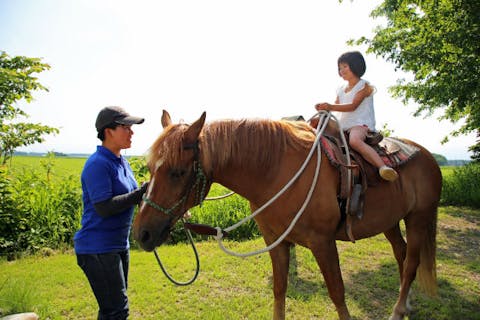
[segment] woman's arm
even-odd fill
[[[132,206],[140,203],[143,195],[146,191],[148,187],[148,183],[144,183],[140,188],[133,191],[129,193],[124,194],[115,196],[110,199],[94,204],[94,207],[97,213],[104,218],[112,216],[131,207]]]

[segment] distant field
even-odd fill
[[[64,174],[73,175],[80,174],[84,164],[87,158],[60,157],[56,157],[53,161],[54,163],[53,170],[55,174],[60,176]],[[47,160],[45,157],[27,156],[14,156],[12,162],[12,169],[14,172],[17,170],[37,168],[41,168],[43,162]],[[451,175],[456,167],[454,166],[441,166],[442,175],[445,177]]]
[[[52,168],[53,172],[56,176],[73,175],[80,175],[84,164],[87,158],[60,157],[57,157],[52,160],[53,166]],[[41,169],[48,161],[47,157],[25,156],[14,156],[12,160],[12,164],[10,168],[13,174],[18,171],[23,170]]]
[[[442,175],[444,178],[448,177],[452,175],[456,167],[454,166],[443,166],[441,167]]]

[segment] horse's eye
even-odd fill
[[[186,171],[187,170],[181,169],[172,169],[169,174],[172,179],[176,180],[181,178],[185,175]]]

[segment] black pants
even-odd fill
[[[129,314],[129,308],[127,294],[129,258],[129,252],[127,250],[122,252],[99,254],[77,254],[77,262],[84,272],[88,279],[99,306],[98,320],[120,320],[127,319]]]

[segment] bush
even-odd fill
[[[16,235],[20,230],[24,229],[25,221],[20,213],[18,208],[20,204],[16,204],[13,198],[12,182],[8,175],[5,167],[0,166],[0,241],[0,255],[5,255],[10,256],[19,249],[17,246]]]
[[[190,209],[192,216],[187,222],[203,224],[224,229],[233,225],[251,213],[248,201],[238,195],[234,194],[226,198],[210,201],[208,200],[203,202],[201,207],[199,206]],[[260,233],[254,220],[250,220],[228,234],[227,240],[239,241],[251,239],[258,237]],[[174,244],[187,241],[187,239],[181,221],[174,226],[169,243]],[[221,185],[214,183],[211,188],[208,197],[214,197],[224,195],[231,191]],[[193,238],[198,241],[208,239],[204,236],[192,233]]]
[[[56,249],[64,247],[65,245],[70,246],[73,242],[74,233],[78,229],[82,210],[81,195],[81,190],[79,186],[79,180],[72,176],[69,176],[51,181],[47,180],[43,175],[35,171],[31,172],[24,171],[21,175],[17,177],[15,198],[17,203],[23,203],[24,217],[28,220],[28,225],[24,233],[20,235],[20,242],[23,248],[32,251],[36,251],[41,248],[46,247]]]
[[[203,202],[202,207],[197,207],[192,210],[192,222],[195,222],[205,224],[224,229],[233,225],[251,214],[250,206],[247,200],[236,194],[223,199]],[[228,239],[238,241],[253,239],[261,235],[253,218],[228,234]],[[214,184],[210,193],[209,194],[209,198],[226,194],[231,191],[218,184]]]
[[[45,248],[60,249],[71,246],[73,242],[73,236],[79,225],[82,210],[81,191],[78,177],[71,176],[63,177],[54,177],[52,169],[52,164],[44,165],[47,174],[34,170],[20,170],[15,172],[15,177],[9,177],[6,170],[0,171],[0,192],[1,196],[0,207],[0,255],[5,255],[11,259],[19,252],[35,252],[40,249]]]
[[[474,208],[480,208],[480,163],[469,163],[469,164],[455,168],[452,173],[444,177],[441,202],[442,205],[453,205],[466,206]]]

